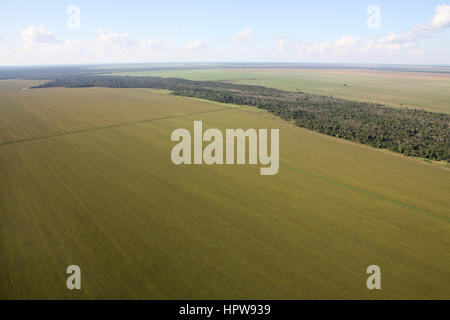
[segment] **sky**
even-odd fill
[[[89,0],[50,0],[30,1],[2,1],[0,5],[0,66],[66,64],[180,62],[281,62],[312,63],[368,63],[391,64],[450,64],[450,1],[418,0],[353,0],[239,1],[229,0],[189,1],[133,0],[123,1]]]

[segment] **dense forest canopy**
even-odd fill
[[[449,131],[450,115],[406,108],[394,108],[374,103],[350,101],[327,96],[312,95],[301,92],[289,92],[260,86],[240,85],[225,82],[211,81],[193,81],[175,78],[144,77],[102,76],[85,75],[60,78],[39,86],[39,88],[54,87],[98,87],[121,88],[150,88],[170,90],[175,95],[205,99],[225,103],[254,106],[268,111],[286,120],[294,122],[298,126],[336,137],[345,139],[375,147],[389,150],[411,156],[420,157],[432,160],[444,160],[450,163],[450,142]]]

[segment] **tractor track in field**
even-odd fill
[[[136,121],[116,124],[100,127],[85,129],[78,130],[66,132],[50,135],[30,138],[12,141],[2,142],[1,141],[0,146],[17,144],[47,139],[57,137],[70,135],[75,134],[101,130],[115,128],[119,127],[152,122],[171,119],[176,118],[180,118],[193,115],[215,112],[226,110],[230,108],[226,107],[224,108],[215,109],[211,110],[194,112],[163,117],[150,119]]]

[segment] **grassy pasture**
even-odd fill
[[[285,90],[294,91],[298,89],[312,94],[331,95],[351,100],[371,101],[396,107],[402,105],[406,107],[419,108],[437,112],[450,113],[450,74],[407,72],[399,72],[364,70],[308,69],[271,69],[213,69],[179,70],[141,72],[116,73],[116,75],[178,77],[193,80],[212,80],[217,81],[222,80],[245,84],[260,85]]]
[[[0,145],[0,298],[74,298],[224,299],[395,298],[421,298],[436,299],[449,297],[450,232],[450,171],[400,156],[332,138],[289,125],[261,111],[165,95],[150,90],[90,88],[86,89],[42,89],[0,93],[1,132],[2,141],[25,141]],[[203,120],[204,128],[280,128],[280,174],[270,177],[259,176],[259,166],[175,166],[170,162],[171,132],[180,127],[192,130],[193,120]],[[74,293],[65,288],[65,269],[72,264],[80,265],[82,272],[82,290]],[[374,263],[382,268],[382,291],[371,292],[366,287],[366,268]]]

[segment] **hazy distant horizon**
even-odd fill
[[[226,68],[279,68],[332,69],[352,69],[390,71],[427,72],[450,73],[450,65],[438,64],[409,64],[353,63],[331,63],[321,62],[315,63],[295,62],[221,62],[150,62],[128,63],[96,63],[74,64],[58,64],[22,65],[11,66],[5,65],[0,65],[0,70],[22,69],[33,68],[73,68],[112,67],[131,67],[129,68],[137,67],[137,70],[145,70],[145,67],[160,69],[166,67],[177,69],[183,69],[184,66],[187,69],[205,69],[221,67]]]

